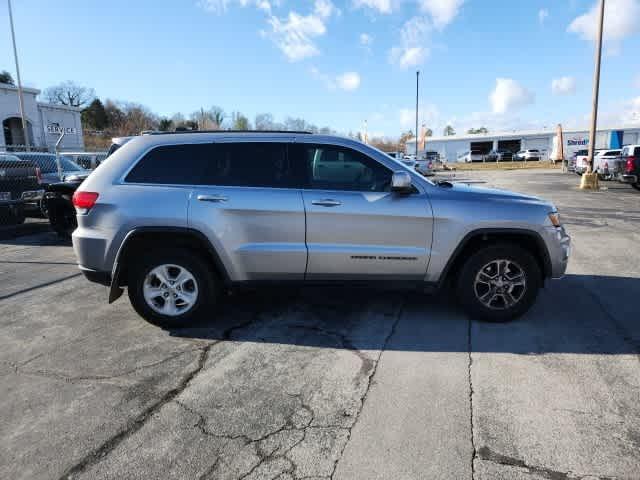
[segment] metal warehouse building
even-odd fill
[[[514,153],[520,150],[537,149],[542,152],[541,158],[548,159],[555,153],[557,138],[556,130],[500,132],[483,134],[470,134],[439,137],[427,137],[424,151],[436,151],[440,154],[440,158],[449,162],[454,162],[465,153],[470,151],[480,154],[485,154],[494,149],[510,151]],[[595,148],[619,148],[623,145],[640,143],[640,125],[631,127],[611,128],[598,129]],[[565,158],[569,158],[575,151],[587,148],[589,141],[589,130],[564,130],[563,133]],[[406,153],[415,153],[415,139],[406,142]]]
[[[38,102],[37,97],[41,90],[30,88],[23,88],[25,112],[29,142],[31,146],[52,150],[62,131],[64,131],[65,135],[60,145],[63,150],[82,150],[84,146],[82,132],[80,108]],[[2,125],[3,133],[0,137],[0,150],[13,145],[24,145],[25,139],[21,119],[17,86],[0,83],[0,121]]]

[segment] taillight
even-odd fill
[[[98,198],[99,194],[95,192],[76,191],[73,195],[72,200],[73,205],[77,208],[80,213],[87,213],[95,204]]]
[[[634,169],[634,157],[627,157],[625,169],[628,174],[632,173]]]
[[[35,168],[35,169],[37,181],[38,181],[38,184],[41,184],[42,182],[42,173],[40,168],[38,167]]]
[[[609,162],[605,161],[604,166],[605,169],[608,169],[609,167],[608,163]]]

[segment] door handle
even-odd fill
[[[199,194],[201,195],[197,195],[197,200],[201,201],[217,203],[221,202],[225,202],[229,199],[226,196],[222,195],[207,195]]]
[[[313,200],[312,203],[314,205],[329,207],[337,206],[341,205],[341,202],[336,200],[330,199],[324,199],[320,200]]]

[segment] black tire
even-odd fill
[[[48,212],[49,222],[51,227],[56,233],[60,237],[64,239],[70,239],[73,232],[77,227],[77,222],[75,208],[71,205],[57,205],[49,207]]]
[[[187,327],[196,323],[203,318],[206,313],[210,313],[218,301],[221,284],[213,273],[207,267],[208,263],[201,257],[186,250],[180,249],[158,249],[145,254],[129,267],[128,284],[128,295],[131,303],[137,313],[150,323],[166,328],[174,328]],[[196,299],[190,308],[183,313],[174,315],[167,315],[160,313],[152,308],[145,299],[143,291],[146,277],[154,268],[167,264],[176,265],[185,269],[194,277],[197,288]]]
[[[640,190],[640,183],[636,183],[632,184],[632,187],[637,190]]]
[[[506,322],[519,317],[528,311],[533,304],[542,285],[542,277],[540,268],[534,256],[526,250],[512,244],[497,244],[483,248],[472,254],[464,264],[457,279],[457,296],[470,318],[493,322]],[[492,308],[482,303],[478,297],[476,279],[484,267],[494,261],[505,259],[511,262],[523,271],[525,282],[525,286],[513,287],[521,290],[512,290],[513,296],[518,298],[516,303],[510,306],[505,305],[506,296],[500,294],[492,296],[497,299]],[[487,291],[493,287],[487,287]]]

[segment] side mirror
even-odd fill
[[[391,191],[401,193],[407,193],[411,192],[412,188],[411,176],[408,172],[402,171],[395,171],[392,176],[391,185]]]

